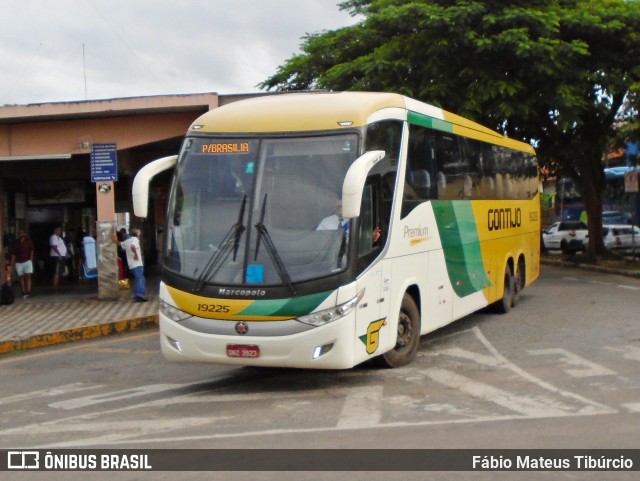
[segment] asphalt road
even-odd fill
[[[524,292],[520,303],[509,315],[477,313],[423,338],[417,359],[409,366],[391,371],[366,365],[347,371],[315,371],[170,364],[160,356],[156,331],[72,344],[0,358],[0,447],[5,449],[118,448],[303,448],[307,449],[350,448],[406,449],[419,448],[625,449],[640,448],[640,280],[599,273],[545,266],[541,278]],[[476,472],[418,473],[242,472],[238,473],[180,473],[180,479],[364,479],[486,479]],[[138,479],[176,479],[176,473],[19,473],[1,479]],[[637,479],[637,473],[522,472],[518,473],[484,473],[487,479]]]

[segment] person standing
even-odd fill
[[[128,266],[126,251],[122,246],[118,245],[117,253],[118,255],[118,265],[119,271],[118,278],[119,280],[131,277],[131,273]],[[127,233],[126,228],[122,227],[117,232],[117,237],[120,242],[124,241],[130,237]]]
[[[65,258],[66,269],[68,276],[68,280],[73,283],[77,282],[76,272],[75,249],[76,241],[76,237],[75,232],[73,228],[68,228],[65,237],[63,238],[67,251]]]
[[[33,268],[34,246],[33,242],[27,235],[25,229],[19,229],[18,238],[15,243],[11,260],[12,271],[15,272],[19,279],[23,298],[27,298],[31,294]]]
[[[137,233],[133,230],[128,237],[125,229],[120,229],[125,231],[123,234],[124,240],[120,240],[117,234],[114,234],[113,238],[116,243],[125,250],[128,266],[130,271],[134,277],[134,284],[133,288],[134,298],[134,302],[147,302],[145,295],[145,283],[142,253]]]
[[[67,250],[63,237],[62,239],[62,229],[60,226],[56,226],[53,233],[49,238],[51,264],[53,269],[53,286],[56,290],[59,286],[60,277],[64,274]]]

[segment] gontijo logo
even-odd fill
[[[520,208],[501,208],[497,209],[488,209],[488,230],[491,231],[520,227],[522,223],[522,212]]]
[[[367,354],[373,354],[378,349],[379,345],[379,332],[382,327],[386,324],[386,318],[384,318],[373,322],[369,324],[366,335],[360,336],[359,338],[365,345]]]

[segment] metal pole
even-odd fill
[[[0,285],[5,282],[5,276],[7,275],[5,262],[4,241],[5,226],[4,225],[4,194],[3,183],[4,181],[2,176],[0,173],[0,263],[1,267],[0,278]]]
[[[635,242],[635,227],[638,223],[638,192],[634,192],[632,198],[633,196],[634,210],[634,215],[632,221],[632,255],[632,259],[634,259],[636,255]]]
[[[84,80],[85,100],[88,100],[87,84],[86,69],[85,49],[85,45],[83,42],[82,46],[83,58],[83,66]]]
[[[560,208],[560,221],[563,221],[563,207],[564,203],[565,187],[565,183],[561,178],[561,185]]]

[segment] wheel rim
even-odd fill
[[[411,319],[405,312],[401,312],[399,318],[397,333],[397,337],[395,349],[398,350],[405,348],[411,342],[413,329]]]
[[[396,337],[394,347],[385,353],[380,358],[386,367],[390,367],[394,368],[403,366],[409,363],[414,357],[419,346],[420,332],[420,312],[412,297],[406,293],[403,297],[401,305],[397,315],[397,326],[395,330]]]

